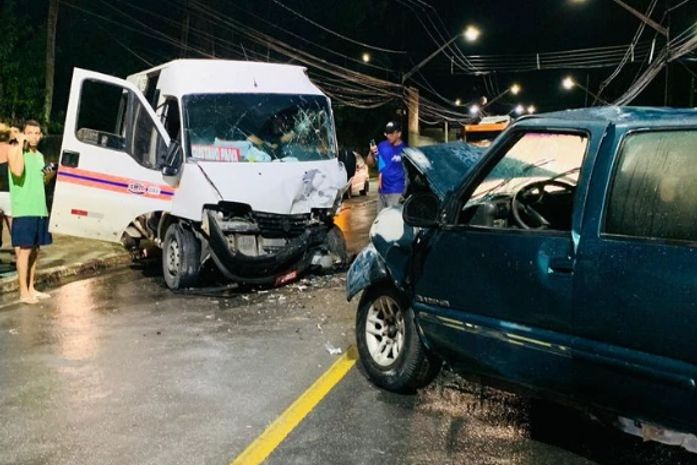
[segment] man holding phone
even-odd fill
[[[16,135],[16,143],[8,154],[10,197],[13,218],[11,235],[16,254],[20,296],[20,301],[29,304],[38,303],[39,299],[50,298],[48,294],[37,291],[34,287],[36,264],[41,246],[51,244],[52,239],[48,229],[48,212],[44,185],[55,175],[55,169],[45,165],[43,154],[36,149],[43,136],[39,123],[32,119],[25,123],[23,134]]]
[[[385,127],[385,133],[386,140],[376,146],[371,143],[371,152],[368,158],[368,162],[371,166],[377,161],[379,174],[378,183],[379,198],[378,199],[378,212],[385,208],[397,205],[401,200],[406,188],[406,177],[404,167],[402,161],[402,155],[403,151],[406,146],[402,140],[401,125],[395,121],[389,121]]]

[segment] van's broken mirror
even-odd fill
[[[168,146],[163,166],[161,171],[164,176],[175,176],[179,173],[183,161],[181,145],[173,139]]]

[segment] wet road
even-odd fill
[[[163,279],[150,271],[133,269],[71,283],[51,292],[53,299],[39,307],[4,306],[0,312],[0,464],[228,464],[336,360],[326,347],[346,347],[353,342],[354,304],[345,303],[342,275],[315,277],[275,291],[224,295],[174,294],[164,288]],[[535,402],[469,382],[446,372],[430,387],[413,396],[399,396],[375,388],[354,368],[269,458],[268,464],[603,464],[697,464],[695,457],[682,450],[648,443],[593,423],[577,412]],[[360,198],[352,200],[344,211],[345,227],[364,231],[349,237],[349,248],[357,248],[365,237],[371,204]]]

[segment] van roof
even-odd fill
[[[159,72],[160,76],[157,87],[163,95],[179,97],[190,94],[219,93],[265,93],[323,95],[322,91],[311,82],[304,67],[292,65],[258,62],[209,59],[180,59],[128,76],[128,80],[137,85],[145,78]]]

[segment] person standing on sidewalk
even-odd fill
[[[33,120],[25,122],[24,133],[17,136],[17,144],[8,152],[10,196],[13,219],[11,236],[17,259],[17,270],[19,282],[20,301],[29,304],[36,304],[38,300],[50,297],[48,294],[37,291],[34,287],[36,267],[40,246],[51,244],[52,239],[48,229],[48,212],[45,193],[45,183],[54,173],[46,174],[44,156],[36,149],[43,135],[39,123]]]
[[[395,121],[391,121],[386,124],[384,133],[386,140],[377,145],[371,147],[371,153],[368,159],[369,164],[374,165],[376,158],[379,172],[378,185],[379,196],[378,201],[378,212],[385,208],[397,205],[400,201],[406,189],[406,177],[404,167],[402,161],[402,154],[407,145],[402,140],[401,125]]]

